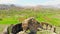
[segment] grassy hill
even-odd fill
[[[21,22],[25,19],[29,17],[35,17],[37,21],[38,20],[40,22],[46,22],[56,26],[60,26],[60,9],[56,8],[44,8],[39,6],[38,8],[38,6],[34,7],[23,7],[25,8],[21,7],[14,7],[16,6],[9,8],[11,9],[3,10],[5,9],[1,10],[0,11],[0,17],[1,21],[0,19],[0,24],[15,24]],[[19,20],[20,18],[20,22]],[[22,20],[22,18],[23,18],[23,19]]]

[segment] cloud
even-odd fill
[[[44,3],[40,3],[43,5],[56,5],[60,4],[60,0],[51,0]]]
[[[60,0],[30,0],[28,1],[28,0],[0,0],[0,4],[19,4],[19,5],[31,5],[32,6],[33,5],[34,6],[34,5],[60,5]],[[30,2],[29,1],[30,1]]]
[[[0,4],[4,4],[13,3],[16,1],[14,0],[0,0]]]

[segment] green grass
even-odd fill
[[[56,26],[60,26],[60,22],[59,24],[60,20],[59,18],[55,18],[49,15],[45,16],[47,15],[36,14],[38,15],[30,15],[32,16],[29,15],[23,16],[23,18],[27,18],[33,16],[34,16],[37,21],[42,22],[47,22],[51,24]],[[19,22],[18,19],[18,18],[22,17],[20,15],[20,17],[8,17],[2,18],[2,21],[1,19],[0,24],[15,24]]]
[[[41,7],[39,10],[34,10],[32,9],[32,10],[31,9],[25,9],[23,10],[22,8],[21,10],[17,10],[17,9],[11,8],[10,10],[0,10],[0,17],[2,17],[3,20],[2,21],[0,21],[0,24],[15,24],[18,23],[18,20],[17,19],[18,19],[18,17],[23,17],[24,18],[32,17],[32,16],[36,18],[36,20],[38,20],[39,22],[47,22],[49,23],[56,26],[60,26],[60,19],[58,18],[60,14],[60,9],[57,9],[55,10],[56,9],[48,8],[48,9],[42,9]],[[9,18],[7,16],[10,16]],[[57,18],[55,18],[57,16]],[[16,16],[16,15],[18,15]],[[17,16],[19,16],[17,17]],[[49,20],[50,19],[50,20]]]
[[[14,17],[10,18],[12,17],[8,18],[3,18],[0,22],[0,24],[14,24],[18,23],[18,19],[17,21]]]

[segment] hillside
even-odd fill
[[[49,7],[46,8],[46,7],[43,6],[40,6],[40,5],[39,6],[35,6],[33,7],[33,6],[30,7],[30,6],[21,7],[21,6],[15,6],[15,5],[0,5],[0,19],[2,19],[2,20],[0,20],[1,25],[3,23],[3,24],[6,24],[6,23],[8,24],[10,23],[13,22],[13,23],[16,23],[19,22],[18,20],[18,18],[24,18],[25,19],[25,18],[32,17],[32,16],[36,18],[36,20],[38,20],[39,22],[47,22],[51,24],[52,24],[57,26],[60,26],[60,23],[59,22],[60,22],[60,9],[59,8],[53,8],[51,7],[49,8]],[[20,22],[24,20],[20,20]],[[10,22],[8,23],[8,22]]]

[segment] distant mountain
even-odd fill
[[[17,9],[29,9],[27,8],[31,9],[35,9],[35,10],[43,8],[53,8],[53,9],[57,8],[58,9],[60,5],[54,6],[49,5],[47,6],[40,5],[34,6],[19,6],[12,4],[8,5],[2,4],[0,4],[0,10],[7,10],[12,8]]]
[[[13,8],[17,8],[15,9],[19,8],[18,9],[22,8],[13,4],[10,5],[0,4],[0,10],[7,10]]]
[[[0,4],[0,10],[7,9],[9,9],[11,7],[7,5]]]

